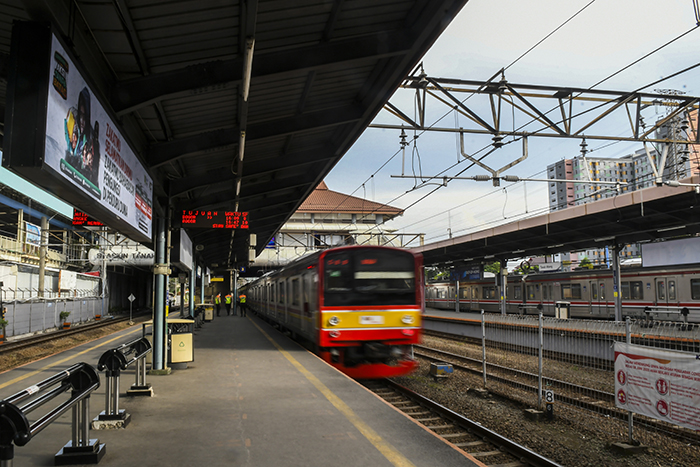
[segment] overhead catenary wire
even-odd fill
[[[696,29],[700,25],[700,21],[696,26],[683,33],[610,75],[588,88],[590,90],[645,59],[680,39]],[[590,2],[541,40],[505,68],[491,78],[492,80],[500,73],[514,64],[534,49],[576,16],[591,5],[595,0]],[[700,66],[700,63],[698,63],[639,88],[641,90],[649,87],[684,73]],[[421,185],[415,184],[413,188],[394,198],[390,203],[394,202],[411,192],[428,185],[431,179],[423,182],[421,173]],[[433,127],[453,111],[453,109],[451,109],[432,124],[421,132],[415,135],[413,140],[414,146],[418,137]],[[414,202],[403,210],[405,211],[414,206],[445,185],[443,183],[436,188]],[[400,150],[395,153],[372,174],[372,177],[378,173],[395,158]],[[437,174],[440,176],[465,161],[460,161]],[[488,145],[473,154],[477,155],[491,146]],[[696,18],[698,17],[697,0],[694,0],[695,6]],[[459,172],[460,174],[472,167],[473,163],[465,169]],[[472,93],[461,102],[464,102],[476,93]],[[558,107],[554,107],[544,114],[545,116]],[[519,128],[526,126],[537,120],[534,119]],[[418,65],[414,71],[414,73],[422,66]],[[515,138],[507,143],[516,141],[520,138]],[[350,196],[355,193],[357,188]]]

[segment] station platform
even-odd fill
[[[154,397],[129,397],[124,395],[135,379],[131,367],[122,373],[119,407],[131,415],[130,423],[123,429],[91,430],[90,438],[105,444],[105,454],[97,466],[163,465],[182,466],[326,467],[330,466],[485,466],[478,461],[441,439],[359,384],[333,368],[249,312],[248,317],[222,316],[204,324],[194,335],[194,361],[166,376],[148,376],[147,381],[153,386]],[[0,398],[10,396],[78,362],[86,362],[96,367],[101,353],[141,336],[141,325],[136,325],[125,330],[28,365],[0,374]],[[14,467],[54,465],[54,456],[71,438],[71,416],[69,411],[24,446],[15,448]],[[105,408],[105,374],[100,372],[101,385],[90,397],[90,414],[93,419]]]

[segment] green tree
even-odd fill
[[[501,266],[499,261],[497,261],[490,264],[485,265],[484,268],[484,272],[490,272],[495,274],[499,274]]]
[[[580,261],[579,265],[579,269],[593,269],[593,265],[591,261],[586,257],[585,257]]]

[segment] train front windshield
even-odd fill
[[[351,249],[328,253],[324,261],[324,306],[361,306],[406,305],[416,304],[416,294],[415,259],[413,255],[404,251],[375,249]]]

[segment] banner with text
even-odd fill
[[[49,95],[47,105],[45,163],[115,215],[124,220],[147,238],[151,238],[153,181],[110,117],[76,68],[60,42],[52,34],[51,64],[49,82]]]
[[[630,344],[615,342],[615,383],[616,407],[694,430],[700,430],[700,355],[683,352],[656,349]]]

